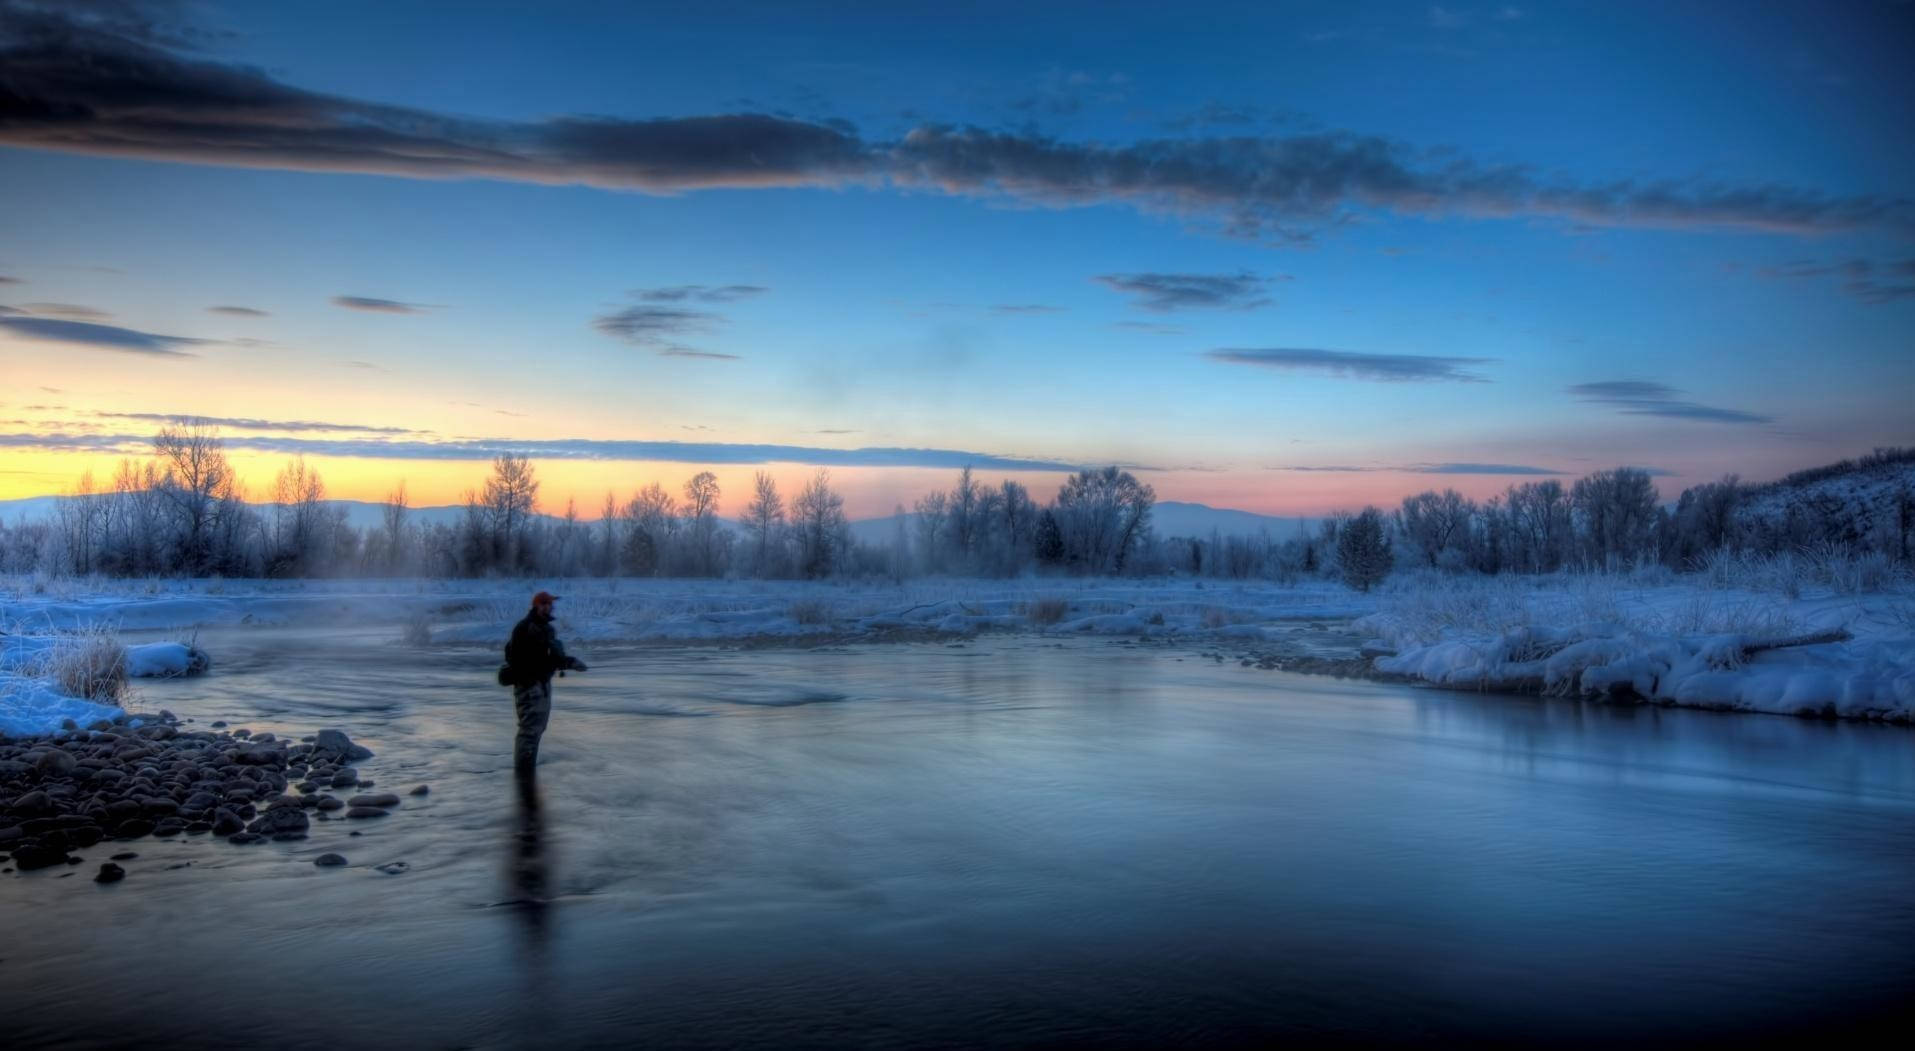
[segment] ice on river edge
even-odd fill
[[[533,589],[558,590],[561,633],[570,643],[717,643],[824,640],[1000,632],[1160,639],[1244,652],[1354,656],[1365,641],[1394,651],[1375,660],[1377,670],[1454,688],[1541,689],[1572,696],[1635,695],[1655,702],[1696,707],[1902,719],[1915,715],[1915,590],[1904,584],[1860,595],[1808,590],[1785,595],[1709,585],[1696,577],[1641,581],[1630,577],[1462,578],[1400,575],[1368,595],[1319,579],[1288,583],[1179,578],[860,581],[844,582],[681,580],[455,581],[55,581],[50,586],[0,577],[0,630],[37,634],[101,625],[128,632],[171,632],[224,627],[336,627],[391,630],[394,642],[489,646],[503,639]],[[1747,642],[1838,629],[1852,634],[1844,641],[1741,654]]]

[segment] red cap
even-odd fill
[[[541,591],[533,596],[532,603],[534,606],[556,602],[560,597],[545,591]]]

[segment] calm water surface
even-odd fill
[[[10,1045],[483,1046],[1260,1045],[1286,1037],[1321,1043],[1439,1043],[1466,1036],[1520,1041],[1708,1040],[1781,1036],[1903,1016],[1915,981],[1915,732],[1758,716],[1619,709],[1289,676],[1154,647],[1029,639],[798,651],[576,647],[594,670],[561,680],[536,792],[520,793],[510,774],[510,703],[479,649],[405,650],[378,636],[261,630],[204,635],[219,664],[210,678],[145,686],[146,707],[287,734],[338,726],[379,753],[360,767],[384,791],[433,786],[384,821],[317,823],[308,842],[239,848],[202,837],[92,847],[88,861],[136,849],[125,883],[104,887],[51,871],[1,877],[0,1013]],[[317,870],[309,860],[328,850],[347,855],[349,869]]]

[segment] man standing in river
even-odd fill
[[[555,672],[587,670],[584,663],[566,654],[553,626],[555,595],[540,590],[533,598],[529,612],[514,628],[505,648],[506,678],[513,687],[517,724],[514,754],[515,771],[523,776],[535,769],[540,739],[549,719],[551,707],[551,681]]]

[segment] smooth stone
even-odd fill
[[[125,851],[111,855],[111,860],[116,862],[136,859],[139,855],[135,852]]]
[[[255,833],[242,831],[231,835],[227,837],[228,842],[238,845],[246,845],[265,841],[266,837]]]
[[[399,796],[389,793],[375,793],[352,796],[347,802],[350,807],[366,807],[389,808],[398,806],[400,802]]]
[[[320,811],[330,811],[343,809],[346,804],[334,796],[327,794],[318,797],[315,804]]]
[[[124,879],[126,873],[122,867],[110,861],[101,864],[100,869],[93,880],[98,883],[108,883],[117,882]]]
[[[424,796],[430,793],[430,786],[426,784],[420,784],[411,790],[409,794],[413,796]]]
[[[344,856],[334,853],[328,853],[321,855],[313,860],[313,865],[321,867],[330,867],[343,866],[348,863]]]
[[[402,874],[409,869],[409,863],[402,861],[398,861],[381,865],[375,866],[375,870],[385,874],[394,875]]]
[[[373,807],[358,806],[350,808],[345,816],[352,819],[359,819],[378,818],[388,816],[389,812],[383,809]]]

